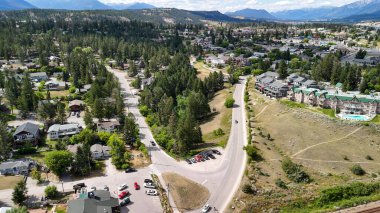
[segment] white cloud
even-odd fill
[[[308,8],[312,7],[331,6],[339,6],[350,3],[357,0],[100,0],[101,2],[108,3],[134,3],[132,2],[140,1],[160,7],[164,7],[177,8],[191,10],[218,10],[222,12],[233,11],[246,8],[261,9],[265,9],[269,11],[275,11],[291,9]]]

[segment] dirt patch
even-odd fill
[[[233,88],[226,84],[227,88],[218,92],[213,99],[209,103],[213,115],[204,121],[200,126],[203,136],[203,140],[207,143],[217,144],[223,146],[225,145],[228,139],[231,126],[232,109],[224,107],[224,103],[226,99],[233,92]],[[223,134],[216,134],[213,132],[220,128],[222,130]]]
[[[177,207],[181,211],[187,211],[201,208],[205,204],[208,199],[210,195],[208,189],[201,185],[193,181],[186,178],[175,173],[163,173],[162,176],[164,178],[165,182],[169,184],[171,196],[172,196]]]
[[[197,77],[203,80],[207,77],[208,77],[211,72],[212,72],[214,71],[202,62],[195,62],[194,64],[194,68],[197,69],[197,73],[198,71]]]
[[[63,96],[65,97],[69,95],[70,94],[68,90],[65,90],[61,91],[50,91],[50,94],[51,98],[61,97]]]
[[[141,151],[135,150],[130,150],[130,151],[133,156],[133,160],[131,160],[131,162],[134,168],[141,168],[149,166],[151,163],[150,159],[145,156],[144,155]]]
[[[13,187],[19,182],[23,180],[23,177],[21,176],[0,176],[0,190],[9,189],[15,188]]]

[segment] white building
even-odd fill
[[[79,133],[82,129],[83,128],[78,125],[80,124],[66,124],[62,125],[58,124],[53,124],[48,130],[48,137],[52,140],[62,138],[67,136],[71,136]]]

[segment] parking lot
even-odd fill
[[[190,165],[194,165],[193,164],[205,162],[211,160],[216,160],[218,156],[220,156],[222,155],[221,151],[220,151],[216,149],[209,149],[211,150],[206,150],[201,152],[196,155],[195,155],[190,158],[184,160]]]

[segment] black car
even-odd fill
[[[127,173],[136,172],[137,170],[135,168],[129,167],[126,169],[125,168],[125,173]]]
[[[153,141],[151,141],[151,145],[154,146],[156,146],[156,143]]]
[[[185,160],[188,164],[192,164],[192,163],[189,159],[185,159]]]
[[[221,153],[217,150],[212,150],[214,154],[221,155]]]
[[[87,186],[83,183],[77,183],[79,184],[75,184],[73,187],[74,190],[79,190],[84,187],[85,187]]]
[[[210,153],[208,153],[208,157],[212,159],[216,159],[214,155]]]
[[[150,179],[146,179],[145,178],[144,183],[152,183],[154,182]]]
[[[207,153],[203,153],[201,154],[205,160],[209,160],[209,157]]]

